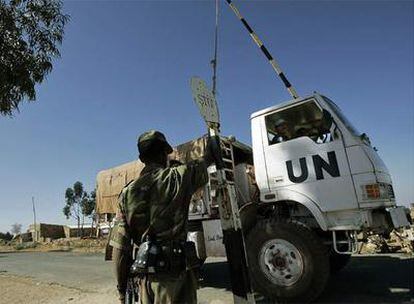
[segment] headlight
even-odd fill
[[[367,200],[382,199],[394,199],[394,192],[391,184],[381,183],[377,183],[375,184],[370,184],[362,186],[363,194],[363,198]]]

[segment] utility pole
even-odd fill
[[[215,0],[215,26],[214,47],[214,57],[211,61],[212,69],[213,67],[212,87],[212,92],[214,97],[216,97],[216,93],[217,87],[216,88],[217,76],[217,61],[218,41],[218,37],[219,17],[219,0]]]
[[[37,240],[37,235],[36,218],[36,212],[35,205],[34,196],[32,196],[32,201],[33,215],[34,231],[34,236],[33,241],[36,242]]]
[[[218,184],[216,194],[216,199],[218,204],[224,243],[230,271],[233,299],[235,304],[254,304],[255,300],[254,293],[251,287],[248,265],[246,249],[237,199],[234,180],[225,173],[234,170],[228,167],[229,162],[232,163],[233,155],[231,143],[221,145],[219,137],[220,135],[219,128],[220,124],[219,113],[217,102],[212,91],[208,88],[203,80],[195,76],[191,80],[191,85],[193,97],[208,128],[209,136],[217,137],[216,148],[219,154],[215,164],[216,171],[215,178]]]

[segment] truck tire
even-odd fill
[[[346,265],[350,262],[351,256],[350,254],[339,254],[335,252],[331,252],[329,259],[330,259],[330,270],[331,274],[335,274],[342,270]]]
[[[247,236],[246,245],[248,254],[250,275],[252,281],[253,289],[271,300],[279,302],[286,302],[307,303],[317,298],[324,289],[330,275],[329,250],[322,242],[314,232],[298,224],[284,220],[265,220],[257,223]]]

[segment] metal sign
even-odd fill
[[[219,123],[219,113],[217,103],[215,98],[213,94],[207,86],[204,80],[198,77],[191,77],[191,87],[194,100],[198,106],[201,114],[204,119],[207,123]]]

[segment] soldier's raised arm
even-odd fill
[[[182,187],[185,187],[186,190],[192,193],[196,192],[199,188],[205,185],[208,181],[208,176],[207,167],[211,165],[214,162],[218,163],[221,159],[220,155],[219,157],[220,149],[219,139],[216,135],[212,137],[208,137],[205,152],[203,157],[196,160],[190,162],[184,165],[178,166],[174,168],[181,177],[183,182]]]

